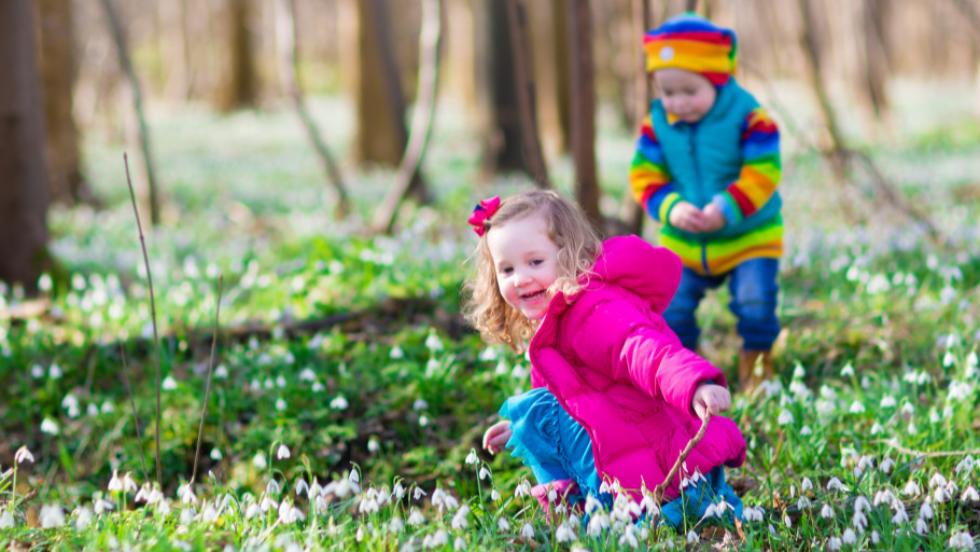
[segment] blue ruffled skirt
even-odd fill
[[[499,410],[501,417],[511,420],[512,435],[505,446],[530,469],[539,484],[570,478],[576,482],[582,495],[569,497],[569,501],[582,500],[588,493],[609,505],[611,497],[600,494],[601,479],[595,467],[590,438],[584,428],[565,411],[552,393],[543,386],[507,399]],[[701,519],[711,505],[723,499],[737,518],[742,518],[742,502],[725,481],[723,468],[717,467],[695,484],[682,490],[681,497],[661,506],[661,519],[675,527],[682,527],[685,518],[695,521]]]

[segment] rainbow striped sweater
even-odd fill
[[[630,187],[635,198],[654,219],[662,223],[658,241],[680,256],[685,266],[703,275],[723,274],[745,260],[762,257],[778,258],[782,255],[783,233],[780,198],[777,189],[781,174],[778,127],[753,96],[732,80],[720,87],[714,105],[701,120],[693,124],[677,121],[665,111],[660,100],[654,101],[641,129],[629,175]],[[689,233],[669,224],[669,213],[682,200],[701,208],[710,203],[716,204],[724,214],[727,223],[720,230],[709,233]]]

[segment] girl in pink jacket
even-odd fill
[[[732,419],[713,416],[731,406],[724,373],[683,346],[661,317],[679,283],[682,267],[677,255],[634,236],[613,238],[601,243],[578,208],[552,191],[531,191],[501,201],[497,198],[481,201],[469,221],[480,238],[476,253],[477,275],[467,286],[470,295],[466,314],[485,338],[530,353],[532,391],[507,399],[500,412],[504,419],[486,430],[482,446],[494,454],[506,446],[531,468],[538,482],[536,496],[547,495],[550,489],[568,492],[570,500],[590,494],[600,497],[603,482],[614,483],[640,501],[642,488],[650,490],[662,482],[683,448],[699,429],[701,414],[712,415],[704,437],[686,458],[685,469],[667,484],[661,517],[677,527],[685,518],[698,520],[714,502],[725,501],[737,517],[741,515],[741,502],[724,480],[723,466],[741,466],[745,457],[745,441]],[[682,480],[694,484],[681,490]]]

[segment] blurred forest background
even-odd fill
[[[477,0],[313,0],[101,1],[41,0],[4,3],[1,52],[13,69],[0,76],[0,108],[11,123],[2,134],[2,233],[22,237],[0,245],[0,277],[33,284],[40,271],[48,204],[101,203],[91,183],[109,168],[95,168],[88,152],[92,136],[124,146],[140,163],[133,163],[139,182],[149,182],[147,203],[154,223],[164,214],[172,172],[154,161],[155,124],[187,106],[216,113],[293,110],[298,114],[337,216],[351,213],[349,197],[367,170],[391,170],[384,201],[372,198],[355,209],[374,229],[391,229],[404,195],[431,202],[422,161],[435,113],[479,142],[479,178],[512,171],[524,172],[540,185],[549,185],[548,166],[561,159],[573,159],[576,195],[589,216],[619,219],[611,229],[638,231],[643,220],[637,208],[601,196],[603,187],[619,198],[626,185],[625,169],[597,174],[595,153],[596,109],[614,126],[633,131],[652,92],[642,69],[642,31],[685,9],[695,9],[739,33],[739,77],[780,119],[787,151],[809,148],[825,155],[839,180],[847,179],[847,143],[884,143],[944,118],[975,117],[980,107],[980,8],[974,0],[905,1],[901,0],[693,1]],[[316,119],[307,97],[341,98],[343,117]],[[894,108],[910,100],[926,106],[917,120]]]

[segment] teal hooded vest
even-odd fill
[[[651,115],[654,132],[662,150],[674,189],[686,201],[700,208],[710,203],[715,195],[725,191],[729,185],[738,179],[743,163],[741,148],[741,135],[746,117],[760,104],[732,78],[726,84],[718,88],[716,100],[706,115],[697,123],[675,122],[672,126],[667,120],[667,113],[659,99],[652,102]],[[670,233],[678,235],[689,241],[697,242],[738,236],[780,218],[781,199],[777,190],[762,208],[750,216],[710,234],[694,234],[672,227]]]

